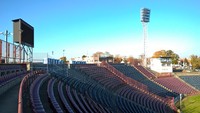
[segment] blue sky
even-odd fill
[[[0,5],[0,32],[7,30],[11,32],[13,31],[11,20],[21,18],[33,26],[35,30],[35,44],[34,53],[47,53],[51,54],[54,50],[54,56],[58,58],[63,55],[63,48],[65,51],[64,53],[68,58],[81,56],[84,54],[92,55],[95,51],[100,51],[104,52],[107,51],[114,55],[119,54],[126,56],[131,56],[137,57],[143,53],[143,31],[142,24],[140,21],[140,9],[144,7],[151,9],[150,23],[148,25],[148,56],[151,56],[154,51],[165,49],[171,49],[181,57],[189,57],[191,54],[200,55],[199,47],[200,37],[200,12],[199,8],[200,0],[1,0]],[[0,39],[4,39],[3,35],[0,35]],[[8,40],[12,41],[12,36],[10,36]]]

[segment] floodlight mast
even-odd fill
[[[141,20],[143,27],[143,31],[144,35],[143,33],[144,39],[144,51],[143,62],[143,66],[147,67],[147,40],[148,32],[147,34],[148,29],[148,25],[147,27],[150,17],[150,9],[146,8],[142,8],[141,11]]]

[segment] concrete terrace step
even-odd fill
[[[16,85],[11,88],[6,92],[0,96],[0,113],[16,113],[18,109],[18,95],[20,84],[18,84]]]

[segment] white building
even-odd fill
[[[151,58],[150,61],[150,69],[157,72],[161,74],[167,74],[168,73],[169,74],[173,72],[172,63],[171,57],[162,57],[158,58]]]
[[[94,58],[96,57],[91,56],[87,56],[84,58],[79,57],[75,58],[72,58],[70,62],[70,64],[91,64],[100,63]]]

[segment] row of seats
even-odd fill
[[[146,91],[146,90],[141,90],[144,91],[145,93],[148,93],[150,95],[154,96],[156,98],[160,99],[160,100],[163,100],[166,101],[172,107],[172,109],[176,109],[176,108],[173,102],[171,101],[174,100],[173,98],[175,97],[169,97],[169,96],[166,96],[164,100],[163,98],[155,95],[155,94],[151,93],[152,92]],[[113,69],[113,67],[112,67],[108,64],[105,65],[105,63],[103,63],[105,65],[105,67],[107,67],[111,71],[115,70],[115,69]],[[159,84],[151,80],[151,81],[157,85]],[[138,88],[141,89],[141,87]],[[160,87],[161,85],[159,85]],[[138,87],[136,87],[137,89]],[[170,91],[169,93],[171,93]],[[177,94],[175,94],[176,96]],[[130,85],[129,83],[128,84]],[[106,65],[107,65],[107,66]],[[108,67],[109,67],[109,68]],[[110,67],[111,67],[111,68]],[[124,75],[123,75],[124,76]],[[137,84],[138,85],[138,84]],[[132,85],[131,85],[132,86]]]
[[[101,102],[96,100],[97,99],[96,96],[93,95],[93,91],[91,87],[94,85],[98,85],[93,82],[87,81],[87,84],[80,82],[74,79],[70,79],[68,82],[69,84],[70,85],[66,86],[67,92],[67,94],[69,98],[79,113],[80,112],[90,111],[94,112],[94,113],[99,111],[100,112],[104,112],[106,113],[106,111],[108,112],[108,110],[105,110],[106,109],[105,107],[107,106],[102,107],[102,102],[101,104],[95,103],[97,102]],[[75,96],[74,99],[71,95],[70,92],[73,93],[78,93],[79,99],[78,97]],[[83,101],[81,104],[79,98]],[[87,102],[87,101],[89,101],[88,105]],[[74,94],[72,95],[76,95],[78,94]],[[85,108],[82,107],[86,106],[85,107]],[[92,103],[94,104],[89,104]],[[77,92],[81,92],[79,93]]]
[[[22,65],[24,64],[20,65],[22,64],[18,65],[2,65],[0,66],[0,70],[4,70],[13,69],[17,69],[26,68],[26,65]]]
[[[69,79],[70,78],[66,79],[67,78],[57,76],[57,79],[53,78],[49,79],[47,87],[47,92],[51,105],[56,109],[55,112],[62,112],[67,111],[71,113],[76,112],[85,113],[83,112],[88,112],[92,111],[94,113],[99,112],[99,111],[103,113],[108,113],[111,111],[107,110],[99,104],[96,103],[96,102],[89,98],[79,93],[73,88],[72,88],[68,85],[66,85],[66,89],[64,91],[62,87],[64,87],[65,83],[62,81],[66,80],[69,82],[69,80],[72,80],[71,86],[72,84],[74,87],[76,81],[73,81],[74,79],[75,78]],[[41,98],[44,98],[39,96],[40,88],[42,84],[43,83],[39,83],[45,81],[46,80],[41,80],[42,78],[42,76],[38,76],[31,84],[30,93],[32,102],[31,104],[33,107],[33,111],[36,112],[45,112],[45,110],[42,106],[44,103],[41,102]],[[56,91],[55,93],[54,87],[58,87],[58,89],[57,90],[61,99],[61,101],[66,105],[64,105],[66,109],[63,110],[65,111],[62,111],[57,99],[55,96]],[[58,86],[54,86],[56,85],[56,81],[59,81]],[[63,78],[63,80],[60,79]],[[48,105],[50,105],[49,103]]]
[[[161,102],[161,100],[155,98],[151,98],[153,97],[146,95],[148,94],[138,92],[134,92],[130,89],[132,88],[127,88],[129,87],[125,88],[121,91],[123,95],[128,96],[126,97],[132,100],[134,100],[134,102],[136,102],[142,105],[147,107],[148,108],[153,109],[153,111],[162,112],[167,112],[165,111],[170,110],[168,105],[166,105],[166,103]]]
[[[148,87],[149,91],[160,96],[164,97],[168,97],[168,96],[172,97],[176,97],[179,95],[175,93],[169,91],[157,84],[153,81],[149,79],[138,71],[138,70],[131,66],[123,65],[113,65],[116,69],[120,71],[125,75],[139,82],[144,84]]]
[[[77,112],[83,113],[86,112],[90,112],[92,113],[101,112],[102,110],[103,107],[99,108],[98,106],[102,106],[98,104],[94,102],[94,101],[87,97],[85,97],[84,93],[80,93],[79,91],[81,91],[79,90],[86,91],[81,89],[85,89],[82,87],[83,88],[78,88],[82,86],[80,85],[82,84],[79,84],[78,80],[74,78],[64,78],[63,81],[67,82],[66,88],[64,89],[67,89],[62,92],[66,92],[66,94],[64,93],[66,97],[65,99],[62,99],[62,101],[66,99],[65,105],[66,103],[68,107],[68,108],[65,109],[69,109],[66,111]],[[61,84],[60,81],[59,84]],[[69,110],[70,108],[72,110]],[[102,112],[103,113],[104,113],[104,111]],[[59,87],[58,89],[60,89]],[[106,111],[105,113],[107,113]]]
[[[71,64],[70,67],[73,68],[86,68],[84,67],[88,68],[86,67],[92,67],[97,65],[95,64]]]
[[[175,92],[181,94],[190,94],[197,93],[197,90],[196,90],[180,80],[178,78],[174,77],[167,77],[163,78],[159,78],[155,79],[155,81],[170,89]]]
[[[179,76],[180,78],[194,87],[199,90],[200,90],[200,76],[196,75],[191,75],[187,76]]]
[[[28,103],[28,100],[25,100],[25,102],[23,101],[27,95],[28,98],[29,96],[30,95],[26,93],[30,92],[29,89],[29,87],[32,83],[37,77],[39,75],[44,72],[38,71],[34,71],[36,72],[28,73],[27,73],[23,78],[20,84],[18,98],[18,113],[23,113],[24,111],[23,107],[24,109],[27,101]],[[33,86],[32,87],[33,89]]]
[[[47,111],[44,106],[46,105],[50,107],[54,112],[61,112],[59,113],[66,112],[75,113],[77,112],[82,113],[89,112],[94,113],[98,112],[103,113],[114,113],[118,112],[120,113],[124,112],[128,113],[141,112],[155,113],[159,112],[166,113],[171,113],[175,112],[169,105],[159,98],[154,95],[142,91],[136,88],[129,85],[124,81],[115,75],[110,71],[107,68],[95,66],[90,66],[84,65],[84,69],[79,65],[80,67],[72,69],[69,69],[69,75],[56,75],[56,73],[51,74],[51,76],[41,75],[34,77],[33,82],[30,82],[31,85],[30,90],[30,95],[33,112],[40,112],[42,113]],[[49,101],[47,102],[42,99],[46,95],[41,94],[41,87],[46,87],[46,94],[48,97]],[[22,113],[21,111],[17,113]]]
[[[71,86],[75,89],[77,89],[77,91],[84,92],[80,94],[83,95],[84,95],[87,100],[89,99],[91,102],[95,102],[95,104],[88,104],[90,105],[94,105],[96,106],[91,106],[91,109],[93,109],[93,112],[100,111],[103,113],[111,112],[115,112],[113,111],[117,110],[117,107],[115,107],[115,100],[114,96],[109,93],[110,92],[105,90],[108,90],[104,87],[103,87],[97,83],[93,82],[89,80],[88,79],[87,83],[82,83],[77,81],[71,80],[71,83],[70,81]]]
[[[134,67],[142,73],[145,74],[143,75],[151,79],[155,78],[155,75],[148,70],[143,67],[144,66],[138,65],[133,65]]]
[[[103,67],[96,67],[97,69],[89,67],[87,68],[85,67],[80,69],[83,74],[89,74],[89,77],[100,82],[96,82],[99,84],[94,84],[94,83],[83,89],[89,89],[89,91],[88,93],[92,99],[93,98],[96,101],[106,106],[107,107],[112,108],[118,104],[117,98],[119,99],[119,98],[123,100],[124,101],[130,100],[132,102],[130,102],[133,106],[137,106],[134,108],[126,108],[119,106],[117,107],[121,109],[117,109],[122,112],[128,112],[126,111],[132,112],[135,110],[140,109],[145,111],[144,107],[145,109],[146,107],[146,112],[151,112],[149,111],[155,112],[157,109],[157,112],[163,110],[163,112],[169,111],[172,112],[174,111],[169,109],[171,108],[167,105],[168,104],[161,102],[163,101],[155,98],[157,97],[151,96],[149,94],[142,92],[141,91],[137,89],[126,84],[127,85],[122,86],[123,88],[116,89],[114,92],[112,91],[112,87],[111,86],[117,83],[113,82],[109,77],[111,76],[109,75],[108,74],[106,78],[106,70],[103,71],[101,68]],[[128,91],[132,92],[134,98],[138,98],[140,100],[134,100],[128,96],[126,96],[130,94],[124,93],[124,95],[123,95],[119,93],[119,90],[125,89],[125,87],[129,86],[128,89],[134,88],[134,89]],[[109,92],[114,93],[115,96],[113,96],[113,94],[108,93],[108,91],[109,89]],[[118,97],[118,92],[120,95],[120,97]],[[146,103],[147,100],[149,104]],[[99,83],[102,83],[101,86]],[[127,106],[125,105],[124,105],[122,106]],[[115,104],[112,103],[117,103]],[[120,82],[119,80],[118,82]],[[137,93],[138,91],[138,95]],[[98,77],[99,76],[101,77]],[[96,79],[97,78],[99,79]]]
[[[114,88],[120,88],[118,87],[124,84],[126,84],[121,80],[117,78],[117,77],[112,74],[114,73],[112,73],[106,69],[102,67],[99,67],[95,66],[97,67],[83,68],[79,69],[84,73],[88,75],[89,75],[89,77],[98,82],[98,83],[103,85],[112,90],[116,89]]]
[[[4,93],[10,89],[12,87],[19,83],[20,83],[20,82],[23,77],[27,72],[23,71],[25,72],[21,72],[9,74],[4,76],[0,77],[0,95]]]
[[[110,108],[110,105],[108,104],[105,104],[110,100],[107,100],[104,98],[101,97],[105,95],[106,94],[101,94],[102,92],[101,90],[99,93],[95,93],[99,88],[103,89],[98,83],[89,79],[84,83],[83,80],[81,83],[80,81],[73,78],[69,79],[67,80],[69,80],[68,83],[71,89],[74,90],[76,89],[77,90],[72,92],[80,92],[77,94],[81,96],[81,98],[84,97],[86,99],[84,103],[88,103],[86,102],[89,101],[89,103],[88,105],[85,106],[91,106],[90,108],[93,112],[106,112],[104,113],[108,112],[112,112],[108,108],[107,110],[108,105],[109,105]],[[89,104],[91,103],[92,103],[94,104]],[[112,102],[111,100],[110,102]],[[77,104],[79,104],[78,102]],[[79,106],[81,106],[80,104]],[[90,105],[94,105],[92,106]],[[99,95],[96,95],[97,94]]]
[[[17,72],[8,74],[0,77],[0,84],[4,84],[17,77],[22,75],[26,73],[27,72],[23,71],[21,72]]]
[[[34,112],[37,113],[45,113],[45,111],[42,104],[40,97],[39,92],[40,87],[45,79],[47,78],[46,74],[42,75],[41,75],[36,78],[33,82],[30,87],[30,98],[32,107]]]
[[[0,67],[0,77],[5,76],[8,74],[15,73],[15,72],[19,72],[27,70],[27,69],[26,65],[21,64],[19,65],[5,65],[1,64]]]
[[[54,89],[53,91],[54,84],[56,80],[56,79],[53,78],[49,80],[47,89],[48,97],[50,101],[53,106],[53,107],[55,110],[54,111],[58,113],[63,113],[63,111],[57,101],[54,95]]]
[[[66,109],[69,113],[74,113],[74,112],[66,98],[65,98],[63,90],[63,85],[64,83],[60,81],[58,84],[58,89],[59,95],[62,101],[62,102],[64,105]]]
[[[20,92],[19,97],[20,103],[22,103],[18,109],[18,113],[28,112],[41,113],[45,113],[48,111],[54,112],[63,113],[63,112],[58,104],[56,97],[55,98],[53,87],[54,89],[54,84],[56,81],[56,79],[45,74],[39,72],[35,72],[33,73],[28,75],[24,77],[24,78],[21,83],[20,88]],[[29,91],[29,95],[31,96],[27,96],[25,97],[30,98],[30,104],[28,100],[27,99],[24,103],[22,98],[24,98],[27,88]],[[45,89],[46,89],[45,94],[40,95],[42,86],[44,87],[46,85],[42,85],[46,82],[48,84]],[[31,109],[29,108],[25,108],[22,106],[26,103],[28,103],[31,105]],[[47,100],[46,100],[42,98],[47,98],[42,96],[46,96],[47,94],[48,98]],[[45,108],[44,105],[47,106],[45,105],[49,106],[50,109]],[[29,87],[30,85],[30,89]]]
[[[107,69],[111,72],[115,74],[114,75],[123,81],[127,84],[129,84],[129,85],[138,89],[142,91],[147,91],[148,92],[147,86],[137,81],[126,76],[121,72],[115,68],[111,65],[105,62],[103,62],[99,65],[102,67],[105,67]]]

